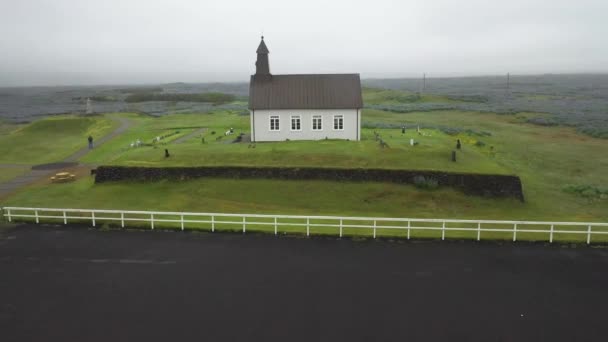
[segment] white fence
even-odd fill
[[[593,237],[600,237],[603,242],[607,241],[608,223],[519,221],[479,220],[397,218],[282,215],[238,214],[176,212],[111,210],[5,207],[1,210],[9,222],[15,219],[26,219],[38,223],[42,220],[67,223],[71,221],[90,222],[94,228],[100,221],[118,223],[123,227],[129,222],[143,222],[152,229],[161,224],[168,228],[185,229],[208,229],[213,232],[219,229],[241,230],[244,234],[248,229],[274,231],[275,235],[280,232],[304,233],[308,236],[312,234],[349,235],[369,234],[375,239],[378,235],[399,236],[409,239],[416,233],[416,237],[433,237],[430,232],[440,233],[443,241],[447,233],[456,238],[482,238],[482,233],[491,233],[487,238],[497,238],[497,233],[507,234],[513,241],[517,241],[519,235],[526,234],[529,240],[547,240],[552,243],[555,235],[576,236],[590,244]],[[570,237],[563,240],[575,240]]]

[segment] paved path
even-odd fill
[[[44,177],[48,176],[54,172],[53,170],[30,170],[30,171],[9,181],[5,183],[0,183],[0,197],[8,194],[24,186],[34,182]]]
[[[0,239],[0,330],[3,342],[22,341],[307,341],[535,341],[605,341],[608,310],[608,250],[600,248],[463,242],[413,242],[356,241],[321,238],[294,238],[260,235],[135,231],[96,231],[84,227],[23,226],[4,232]]]
[[[94,142],[94,146],[98,146],[115,137],[123,133],[131,127],[131,123],[128,119],[119,117],[117,118],[120,123],[119,127],[109,134],[101,138]],[[78,151],[63,160],[63,162],[74,162],[78,160],[91,151],[88,147],[89,146],[85,146]]]
[[[208,129],[206,128],[200,128],[173,141],[172,144],[179,144],[185,142],[185,141],[206,131]]]
[[[30,170],[29,172],[4,183],[0,183],[0,198],[5,196],[28,184],[32,183],[42,178],[47,177],[56,172],[56,170]],[[120,122],[120,126],[112,132],[94,142],[94,146],[98,146],[115,137],[121,134],[130,128],[131,122],[125,118],[116,118]],[[59,162],[75,162],[91,151],[87,146],[86,146]],[[12,167],[18,167],[17,164],[0,164],[0,169],[6,166],[7,168]],[[22,168],[25,165],[21,165]]]

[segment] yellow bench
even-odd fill
[[[55,176],[51,177],[51,181],[54,183],[58,183],[69,182],[75,180],[75,175],[67,172],[59,172],[61,173],[57,173]]]

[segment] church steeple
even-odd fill
[[[264,41],[264,37],[262,35],[261,41],[256,51],[257,55],[256,66],[256,72],[255,76],[258,77],[263,76],[261,77],[266,77],[270,76],[269,62],[268,57],[269,51]]]

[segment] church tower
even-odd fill
[[[269,51],[264,41],[264,37],[262,35],[261,41],[256,51],[257,55],[257,59],[255,64],[256,68],[255,79],[270,79],[271,76],[269,66],[269,62],[268,57]]]

